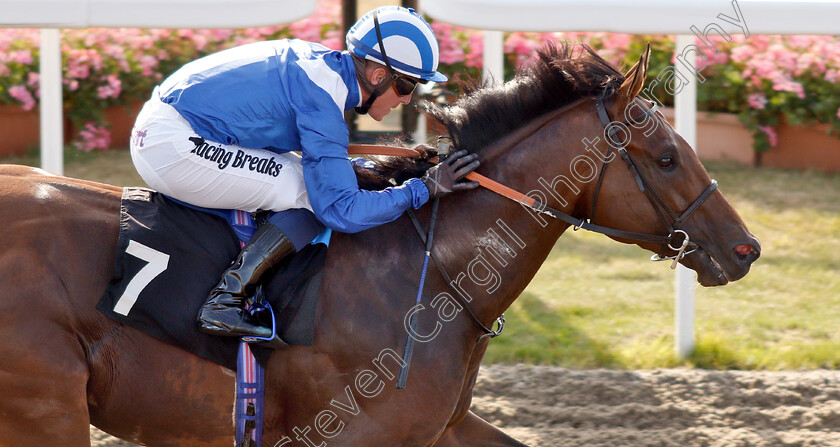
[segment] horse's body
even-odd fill
[[[0,445],[56,445],[88,445],[90,423],[121,438],[155,446],[230,445],[234,373],[110,320],[94,309],[113,268],[116,247],[120,188],[45,174],[36,169],[2,165],[0,207],[17,211],[1,215],[0,222],[13,236],[0,241],[3,294],[0,303],[0,353],[2,357]],[[275,445],[273,436],[287,435],[298,445],[293,426],[309,432],[301,434],[319,445],[314,418],[323,410],[332,410],[346,425],[330,445],[431,445],[454,415],[468,409],[471,389],[486,343],[475,346],[476,333],[469,320],[447,322],[439,338],[417,347],[407,388],[399,392],[374,364],[381,351],[389,347],[401,356],[405,335],[402,318],[414,303],[409,285],[419,276],[419,262],[406,265],[401,277],[386,281],[398,259],[388,259],[379,246],[400,247],[388,253],[411,253],[410,259],[422,259],[422,245],[405,219],[383,234],[369,232],[355,238],[336,236],[331,244],[331,253],[352,253],[360,259],[379,259],[365,271],[352,263],[328,261],[315,346],[294,347],[274,354],[268,370],[274,386],[269,386],[267,402],[276,402],[266,416],[268,445]],[[462,426],[469,434],[470,444],[458,440],[459,430],[452,429],[437,445],[520,445],[470,414]],[[354,382],[362,369],[376,372],[386,385],[376,397],[363,397]],[[437,319],[424,311],[418,333],[430,333]],[[383,356],[383,367],[396,373],[396,363]],[[440,228],[458,224],[444,217]],[[346,405],[347,412],[330,403],[332,399]],[[27,198],[24,203],[8,203],[14,197]],[[467,343],[453,344],[452,339],[470,338]],[[39,206],[32,206],[31,197],[39,197]],[[375,295],[402,299],[375,300]],[[378,380],[367,390],[374,393]],[[289,420],[278,428],[277,420]],[[337,429],[337,421],[325,428]],[[542,248],[547,255],[550,242]]]
[[[88,423],[122,438],[155,446],[232,445],[233,373],[105,318],[93,309],[112,273],[116,246],[120,190],[114,187],[49,175],[27,168],[0,167],[0,286],[0,445],[88,445]],[[397,357],[403,354],[406,315],[412,307],[424,249],[408,218],[354,235],[334,235],[327,258],[313,347],[293,347],[274,353],[268,363],[264,446],[522,446],[468,411],[474,382],[488,339],[475,343],[483,331],[441,292],[455,293],[431,267],[423,307],[419,312],[418,338],[429,336],[416,344],[406,390],[396,390]],[[526,287],[567,225],[554,219],[545,222],[522,206],[483,189],[441,200],[434,251],[464,294],[471,298],[470,307],[486,326],[496,319]],[[521,120],[524,124],[481,152],[483,173],[520,191],[533,191],[567,170],[583,150],[581,138],[602,135],[603,129],[588,100],[568,101],[564,111]],[[698,272],[700,282],[712,286],[742,277],[758,254],[758,244],[720,193],[715,191],[683,227],[702,248],[680,261]],[[649,137],[639,137],[627,146],[673,209],[685,209],[710,181],[689,147],[664,123]],[[624,167],[615,166],[603,180],[596,221],[632,231],[660,234],[666,231]],[[593,195],[591,182],[561,202],[543,189],[550,205],[571,214],[587,215]],[[614,117],[638,94],[645,67],[628,73],[608,111]],[[679,179],[671,171],[660,175],[653,160],[665,149],[681,160]],[[640,242],[642,246],[660,253],[665,248]],[[424,223],[428,221],[427,206],[417,214]]]

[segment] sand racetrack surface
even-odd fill
[[[629,446],[636,447],[707,446],[711,447],[840,446],[840,372],[826,370],[787,372],[712,371],[681,369],[642,371],[572,370],[556,367],[520,365],[495,365],[482,367],[474,396],[473,411],[517,439],[533,447],[606,447]],[[113,447],[134,445],[115,440],[92,428],[91,435],[93,447]]]

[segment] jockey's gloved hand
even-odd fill
[[[476,154],[468,154],[466,150],[460,150],[451,154],[441,163],[430,168],[421,179],[429,191],[430,199],[438,198],[449,194],[453,192],[473,189],[479,186],[479,182],[469,181],[460,181],[468,174],[476,169],[480,163]]]

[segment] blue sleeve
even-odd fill
[[[312,208],[317,218],[328,227],[341,232],[354,233],[395,220],[409,208],[418,208],[428,201],[429,195],[428,190],[420,179],[411,179],[400,186],[387,188],[381,191],[368,191],[359,189],[354,170],[348,156],[349,132],[342,115],[329,95],[317,87],[309,89],[300,88],[299,97],[291,102],[296,110],[296,119],[302,147],[302,160],[304,179]]]

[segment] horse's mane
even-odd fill
[[[430,148],[420,147],[412,148],[420,152],[420,158],[415,158],[392,156],[373,156],[365,157],[366,163],[354,163],[353,167],[356,174],[360,189],[369,190],[380,190],[392,186],[399,185],[411,178],[420,177],[434,164],[427,160],[438,154]],[[398,143],[393,143],[389,144],[397,147]]]
[[[465,92],[454,104],[448,105],[425,103],[421,106],[435,119],[445,125],[456,148],[480,154],[483,148],[536,118],[585,97],[594,96],[611,97],[624,80],[624,76],[586,44],[564,42],[557,44],[550,42],[538,51],[535,62],[518,73],[514,79],[502,85],[492,85],[471,77],[460,83]],[[396,157],[379,157],[373,161],[377,170],[355,169],[360,177],[360,187],[367,189],[380,189],[394,184],[391,179],[398,184],[406,179],[420,175],[431,165],[427,160],[400,159]]]

